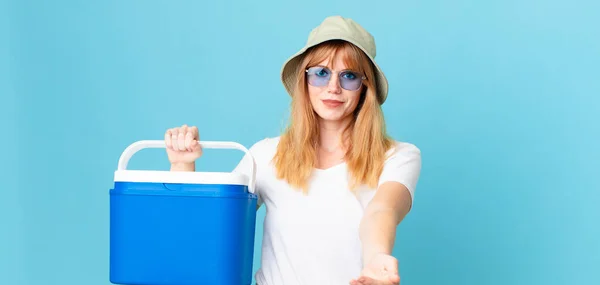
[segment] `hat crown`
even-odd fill
[[[314,43],[321,42],[325,38],[333,39],[337,38],[340,39],[351,39],[356,43],[360,45],[369,56],[375,58],[376,54],[376,47],[374,37],[364,28],[352,19],[339,16],[331,16],[324,19],[322,23],[310,32],[306,45],[313,45]]]

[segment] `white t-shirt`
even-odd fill
[[[362,246],[359,237],[359,225],[365,208],[375,194],[375,190],[364,186],[354,195],[348,188],[349,175],[346,164],[342,163],[324,170],[315,168],[309,183],[310,187],[307,195],[290,187],[285,181],[276,178],[274,166],[271,161],[276,152],[279,137],[263,139],[252,146],[250,152],[256,161],[256,191],[259,205],[264,203],[266,207],[263,236],[261,266],[255,276],[258,285],[306,285],[348,284],[352,278],[358,277],[362,269]],[[378,184],[388,181],[397,181],[405,185],[413,198],[421,167],[420,149],[411,144],[397,141],[395,148],[390,151]],[[250,169],[248,157],[244,157],[234,171],[246,173]]]

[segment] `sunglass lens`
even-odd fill
[[[340,84],[342,88],[352,91],[357,90],[361,87],[362,79],[360,75],[355,73],[351,71],[345,71],[340,74]]]
[[[320,86],[324,86],[328,84],[331,74],[331,70],[330,72],[327,68],[321,67],[313,67],[308,69],[307,76],[309,84],[320,87]]]

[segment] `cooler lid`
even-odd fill
[[[114,174],[114,182],[133,182],[156,183],[176,183],[199,184],[218,184],[241,185],[249,185],[249,177],[240,173],[216,172],[190,172],[168,171],[127,170],[117,170]]]
[[[217,184],[240,185],[247,185],[250,192],[254,193],[256,167],[254,159],[248,150],[243,145],[234,142],[202,141],[199,142],[202,148],[225,149],[235,149],[244,151],[251,159],[252,163],[251,178],[241,173],[227,172],[197,172],[175,171],[132,170],[127,170],[127,165],[130,159],[136,152],[145,148],[165,148],[166,144],[161,140],[146,140],[136,142],[127,147],[120,157],[117,170],[113,173],[115,182],[174,183],[199,184]]]

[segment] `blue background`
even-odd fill
[[[289,100],[278,77],[282,62],[303,45],[310,30],[327,16],[337,14],[355,19],[375,36],[378,47],[377,59],[390,81],[390,95],[384,107],[390,133],[397,139],[417,144],[423,152],[423,167],[413,210],[400,226],[394,254],[400,259],[403,284],[600,284],[600,148],[600,22],[598,1],[487,1],[467,0],[445,1],[9,1],[0,3],[0,77],[2,145],[2,198],[0,202],[0,284],[108,284],[108,194],[119,155],[132,141],[162,138],[165,129],[186,123],[200,127],[202,140],[234,140],[248,147],[261,138],[278,135],[287,119]],[[197,166],[204,171],[231,170],[242,154],[235,151],[209,151]],[[132,169],[169,169],[165,154],[158,150],[144,150],[131,161]],[[259,210],[255,271],[258,265],[264,209]]]

